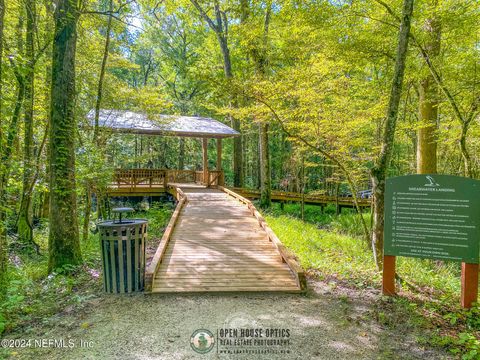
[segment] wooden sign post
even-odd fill
[[[384,266],[383,271],[382,291],[384,295],[395,295],[395,273],[396,256],[404,256],[462,262],[461,290],[461,305],[465,308],[471,307],[473,303],[477,301],[478,289],[480,226],[480,181],[462,177],[443,175],[412,175],[387,179],[385,198]]]
[[[461,282],[461,306],[464,308],[470,308],[474,302],[477,302],[478,292],[478,282],[479,264],[462,263]]]
[[[383,276],[382,287],[382,291],[384,295],[392,296],[396,294],[395,285],[396,263],[396,257],[391,255],[384,255]]]

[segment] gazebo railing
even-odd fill
[[[204,184],[208,186],[212,186],[223,185],[224,176],[223,171],[212,170],[208,172],[207,178],[205,182],[203,171],[167,169],[144,169],[138,168],[136,169],[116,169],[114,173],[113,180],[111,186],[120,189],[128,189],[132,190],[137,189],[153,188],[157,189],[162,188],[166,188],[168,183],[193,183]]]
[[[191,170],[166,170],[166,172],[167,182],[174,183],[191,183],[195,182],[195,171]]]
[[[219,171],[215,170],[213,171],[209,171],[208,174],[208,182],[207,186],[215,186],[219,185],[224,186],[223,171]]]
[[[194,182],[199,184],[203,183],[203,171],[195,171],[195,178]]]
[[[127,186],[134,187],[151,187],[166,186],[166,170],[162,169],[116,169],[114,175],[114,185],[121,187]]]

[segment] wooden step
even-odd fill
[[[266,280],[248,279],[232,279],[227,278],[223,279],[215,279],[211,280],[197,279],[174,279],[170,280],[160,279],[155,279],[153,286],[159,288],[182,288],[195,286],[208,287],[258,287],[285,286],[296,287],[296,282],[292,279],[278,279],[272,280],[264,279]]]
[[[259,277],[280,276],[292,276],[292,275],[289,269],[264,270],[265,271],[242,271],[238,269],[232,269],[232,271],[223,271],[219,270],[215,271],[186,271],[177,270],[173,271],[171,270],[161,269],[156,273],[156,277],[162,278],[169,277],[223,277],[227,276],[250,277],[254,277],[261,276]]]
[[[152,289],[152,293],[182,293],[215,292],[276,292],[295,293],[299,293],[300,289],[296,286],[233,286],[229,287],[215,286],[199,286],[173,287],[169,287],[155,286],[155,283]]]
[[[221,270],[225,268],[225,264],[221,263],[212,262],[208,262],[192,263],[187,262],[179,263],[181,262],[170,263],[162,261],[160,266],[160,270],[164,268],[169,270],[186,269],[197,269],[200,271],[207,270],[212,271],[216,271]],[[253,266],[249,266],[252,264],[233,262],[227,266],[232,269],[242,269],[246,271],[254,270],[277,269],[285,269],[289,267],[285,264],[280,262],[271,264],[259,263],[258,262]]]

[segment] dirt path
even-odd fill
[[[118,296],[104,295],[91,301],[86,310],[75,314],[59,314],[57,319],[52,319],[48,329],[37,329],[25,334],[25,338],[70,339],[76,343],[75,347],[63,348],[18,349],[12,358],[21,359],[219,359],[260,359],[264,358],[305,359],[442,359],[449,358],[443,352],[422,347],[415,341],[416,335],[407,318],[392,319],[395,329],[384,327],[372,319],[375,307],[379,305],[379,296],[375,290],[351,291],[319,282],[309,282],[310,292],[306,295],[245,294],[175,295],[152,295]],[[199,328],[209,329],[214,335],[219,328],[281,328],[290,330],[290,345],[282,347],[291,351],[288,355],[268,354],[264,355],[218,354],[215,346],[209,353],[202,355],[193,351],[190,345],[190,338],[193,332]],[[91,348],[82,348],[78,346],[80,340],[91,343]]]

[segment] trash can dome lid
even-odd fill
[[[117,207],[119,208],[114,208],[113,207],[112,212],[119,213],[130,212],[134,212],[134,209],[129,207]]]
[[[127,220],[121,223],[119,222],[115,222],[112,220],[108,220],[98,223],[97,224],[98,227],[103,228],[111,228],[115,227],[126,228],[133,227],[140,224],[148,224],[148,220],[146,219],[133,219],[131,220]]]

